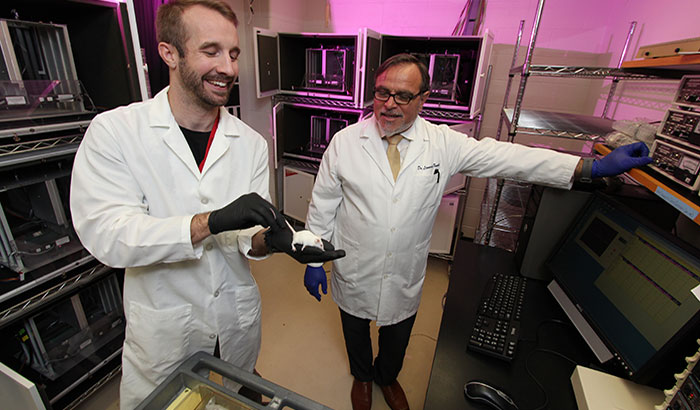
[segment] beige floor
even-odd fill
[[[274,255],[264,261],[254,262],[252,269],[261,291],[263,308],[263,328],[262,347],[257,369],[264,378],[337,410],[351,410],[349,397],[352,380],[347,361],[337,305],[325,294],[320,303],[308,294],[303,286],[303,276],[304,268],[285,255]],[[448,263],[442,260],[430,258],[422,299],[399,380],[405,390],[411,409],[422,409],[424,401],[442,314],[442,300],[448,286]],[[118,389],[116,381],[107,385],[80,406],[78,410],[110,409],[118,409]],[[373,391],[373,410],[389,409],[376,385]],[[373,344],[376,353],[377,326],[372,325]]]

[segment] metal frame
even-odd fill
[[[516,41],[513,58],[505,94],[502,113],[498,128],[497,139],[501,140],[502,123],[507,122],[509,130],[509,136],[508,141],[512,142],[517,133],[525,133],[577,139],[595,140],[602,136],[591,133],[570,133],[566,130],[551,130],[527,128],[519,126],[523,100],[528,78],[532,76],[539,76],[573,78],[612,78],[613,82],[609,91],[602,117],[606,118],[616,90],[617,83],[621,80],[659,80],[668,79],[668,76],[663,76],[657,71],[648,70],[644,71],[619,68],[623,62],[637,22],[632,22],[618,66],[614,68],[602,67],[569,66],[549,65],[535,65],[531,64],[542,12],[545,0],[540,0],[533,29],[524,64],[515,66],[523,32],[524,20],[521,20]],[[521,75],[515,102],[510,117],[506,113],[511,85],[514,75]]]
[[[83,138],[83,134],[75,134],[71,135],[12,144],[0,145],[0,167],[14,164],[27,162],[27,157],[17,161],[13,161],[13,156],[19,154],[35,153],[39,152],[42,160],[52,156],[51,153],[43,150],[71,147],[66,153],[61,149],[59,155],[64,155],[68,153],[74,153],[78,147]]]
[[[54,300],[58,297],[74,289],[78,286],[82,286],[99,278],[114,270],[104,265],[98,265],[69,279],[33,296],[26,300],[0,312],[0,327],[48,303]]]
[[[632,22],[618,63],[617,68],[572,66],[540,65],[533,65],[532,60],[545,2],[545,0],[539,0],[533,27],[524,62],[521,66],[515,66],[523,33],[524,19],[520,23],[507,84],[497,132],[497,139],[501,140],[502,125],[506,123],[508,127],[508,142],[513,142],[517,133],[565,138],[589,140],[594,141],[599,140],[602,136],[594,132],[583,132],[579,129],[575,131],[560,129],[556,130],[540,128],[527,128],[519,126],[523,100],[528,79],[531,75],[570,78],[612,78],[613,82],[609,91],[602,117],[606,118],[618,83],[621,79],[632,80],[658,80],[663,78],[654,71],[625,70],[620,68],[628,50],[631,39],[636,27],[636,22]],[[486,230],[485,244],[489,244],[492,232],[495,226],[495,220],[503,188],[503,180],[499,179]],[[516,74],[521,76],[514,105],[511,112],[508,108],[508,101],[513,78]],[[585,116],[578,116],[581,120],[585,120]],[[488,201],[485,195],[484,201]]]
[[[77,398],[69,404],[68,404],[64,410],[70,410],[74,409],[89,397],[110,381],[121,374],[122,367],[120,363],[112,370],[89,388]],[[70,386],[53,401],[55,402],[80,383],[90,377],[110,361],[122,353],[122,349],[121,347],[101,362],[90,371]]]
[[[273,97],[273,105],[274,105],[280,102],[286,102],[308,104],[315,106],[321,106],[338,107],[354,109],[358,109],[353,102],[347,101],[337,100],[315,97],[311,97],[283,94],[278,94]]]
[[[119,364],[102,378],[95,383],[76,399],[66,406],[64,410],[71,410],[76,408],[85,400],[114,378],[121,375],[122,366]],[[102,368],[115,358],[121,355],[123,349],[121,346],[106,358],[65,389],[49,402],[53,404],[62,398],[81,383],[93,376],[96,372]]]

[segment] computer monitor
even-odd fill
[[[596,192],[586,205],[546,264],[553,274],[549,289],[602,363],[619,375],[641,383],[649,383],[669,361],[681,361],[689,353],[677,350],[680,345],[698,339],[700,327],[700,251],[659,229],[610,197]]]

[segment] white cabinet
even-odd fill
[[[311,198],[315,176],[314,174],[292,167],[284,166],[283,171],[283,213],[288,216],[305,223],[308,208]]]
[[[456,227],[455,223],[457,218],[459,205],[459,194],[449,194],[443,196],[441,202],[435,221],[432,232],[432,237],[429,250],[430,253],[439,254],[451,254],[452,248],[452,244]]]

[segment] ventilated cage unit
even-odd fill
[[[340,130],[371,115],[374,90],[374,74],[382,61],[397,53],[411,53],[424,62],[430,73],[430,96],[420,115],[429,121],[461,128],[468,127],[460,130],[477,137],[483,98],[487,86],[493,35],[488,32],[481,36],[421,37],[380,35],[367,29],[360,29],[357,35],[278,33],[256,28],[255,50],[256,58],[256,84],[258,97],[273,96],[273,135],[277,161],[277,197],[282,199],[283,213],[298,221],[304,221],[318,165],[334,134]],[[460,232],[458,225],[463,213],[466,178],[459,175],[452,178],[445,192],[433,236],[439,240],[430,249],[440,254],[451,254]]]
[[[416,53],[414,55],[425,64],[428,69],[431,81],[430,80],[429,100],[446,101],[457,103],[457,89],[460,60],[460,54],[438,54]]]
[[[32,368],[50,380],[54,381],[75,367],[79,362],[88,357],[112,340],[120,337],[124,327],[124,322],[120,287],[114,274],[65,299],[60,300],[51,309],[43,310],[22,321],[22,327],[28,338],[27,342],[31,347],[21,353],[28,355],[22,359],[29,360]]]
[[[0,311],[0,327],[4,336],[0,341],[0,361],[13,369],[40,388],[47,408],[64,408],[82,396],[85,390],[100,382],[102,378],[117,373],[125,327],[121,293],[122,281],[120,272],[93,262],[77,269],[69,279],[56,284],[28,299]]]
[[[334,49],[314,48],[306,48],[306,55],[305,88],[312,90],[330,91],[341,93],[347,93],[352,85],[353,74],[352,70],[353,66],[354,49],[350,48],[340,48],[338,47]]]
[[[474,119],[480,112],[486,84],[489,61],[493,40],[493,35],[487,31],[482,36],[429,37],[421,36],[396,36],[382,35],[381,61],[393,55],[400,53],[408,53],[414,55],[425,64],[429,71],[431,79],[430,88],[430,94],[428,100],[424,105],[424,110],[438,110],[454,117],[453,111],[459,113],[466,119]]]
[[[329,143],[335,133],[348,126],[348,120],[340,118],[332,118],[324,116],[313,116],[312,114],[310,128],[311,128],[309,145],[309,149],[312,153],[323,154]]]
[[[254,49],[256,68],[256,88],[258,97],[274,96],[303,99],[309,104],[342,106],[348,108],[360,108],[369,104],[371,100],[374,71],[379,64],[380,42],[380,35],[365,28],[361,29],[355,34],[315,33],[280,33],[255,27]]]
[[[273,119],[275,126],[275,136],[278,158],[319,162],[326,148],[336,133],[350,124],[358,122],[363,110],[344,108],[335,108],[288,102],[280,102],[275,105]]]
[[[121,295],[123,272],[103,266],[83,248],[73,228],[69,205],[70,177],[75,153],[91,120],[98,112],[145,99],[146,93],[140,53],[134,45],[138,38],[126,2],[107,2],[100,0],[6,0],[0,12],[0,336],[0,362],[36,386],[45,407],[51,409],[73,407],[95,389],[119,374],[124,325]]]
[[[85,96],[80,86],[72,56],[73,55],[67,30],[65,25],[13,20],[0,20],[0,47],[2,55],[0,62],[0,121],[5,122],[28,118],[40,118],[86,113]]]
[[[53,262],[82,249],[73,229],[70,219],[68,200],[70,179],[69,175],[63,175],[38,182],[25,179],[4,187],[0,194],[0,265],[19,274],[25,274]]]

